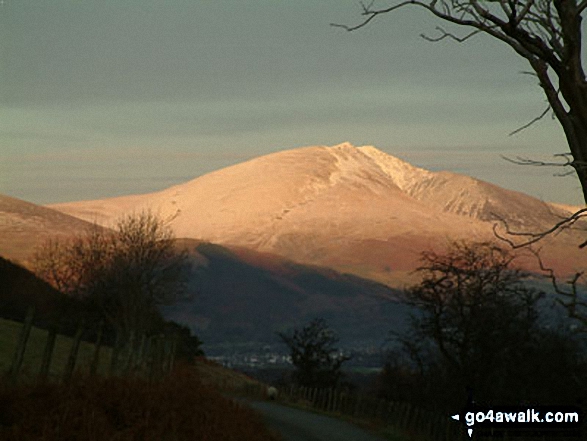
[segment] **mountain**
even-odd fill
[[[6,258],[23,263],[28,263],[37,247],[50,238],[65,237],[86,231],[92,224],[75,217],[67,215],[58,211],[0,194],[0,255]]]
[[[346,143],[331,147],[319,146],[293,149],[267,155],[204,175],[188,182],[154,193],[99,200],[54,204],[51,208],[76,217],[108,226],[123,213],[151,209],[167,219],[178,237],[190,238],[280,255],[301,263],[324,266],[376,280],[395,287],[409,281],[410,272],[417,267],[420,253],[427,249],[442,250],[450,240],[494,240],[493,225],[498,217],[506,220],[513,231],[544,231],[570,212],[562,207],[467,176],[446,172],[432,172],[419,168],[370,146],[356,147]],[[585,256],[576,246],[581,242],[579,233],[567,231],[557,236],[556,242],[548,238],[541,243],[546,264],[564,272],[572,271],[576,265],[585,263]],[[526,258],[524,265],[537,269],[534,259]]]

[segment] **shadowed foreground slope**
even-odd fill
[[[0,437],[3,441],[30,440],[60,441],[67,440],[121,441],[140,440],[165,440],[184,441],[207,440],[278,441],[279,437],[269,434],[257,413],[222,396],[212,388],[202,385],[193,369],[184,368],[175,371],[165,380],[151,384],[146,381],[135,378],[76,378],[68,385],[44,384],[11,388],[0,384]]]

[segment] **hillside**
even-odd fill
[[[340,337],[346,347],[358,347],[375,346],[382,344],[390,329],[403,326],[406,315],[406,308],[396,303],[397,292],[383,285],[351,275],[341,274],[331,269],[304,266],[282,258],[261,254],[243,249],[230,249],[213,244],[184,241],[183,245],[189,249],[195,266],[190,287],[193,298],[164,309],[165,317],[189,325],[204,343],[205,354],[225,353],[223,348],[228,344],[234,349],[240,347],[246,351],[266,345],[280,345],[276,332],[299,326],[317,317],[324,317]]]
[[[417,266],[420,253],[428,248],[441,249],[451,240],[494,240],[492,227],[496,217],[505,218],[514,230],[543,231],[569,213],[564,208],[466,176],[447,172],[432,172],[416,167],[372,147],[354,147],[348,143],[331,147],[319,146],[281,151],[219,170],[155,193],[100,200],[54,204],[51,208],[85,220],[96,220],[107,227],[123,213],[151,209],[166,218],[177,236],[280,255],[301,263],[324,266],[400,287],[409,279],[409,273]],[[568,231],[542,243],[545,262],[567,273],[587,259],[577,248],[582,234]],[[536,270],[536,263],[527,258],[525,265]]]
[[[63,237],[82,232],[92,225],[92,219],[88,222],[52,209],[30,203],[25,201],[0,194],[0,255],[4,257],[24,264],[28,263],[36,247],[40,245],[49,238]]]
[[[68,318],[73,318],[70,325],[74,327],[78,324],[76,310],[81,306],[75,300],[67,297],[39,278],[29,270],[9,260],[0,257],[0,305],[0,318],[23,321],[29,306],[36,306],[35,323],[45,327],[58,319],[65,326]]]

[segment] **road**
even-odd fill
[[[379,441],[384,440],[351,424],[341,420],[268,402],[255,401],[246,403],[263,415],[268,428],[280,433],[285,441]]]

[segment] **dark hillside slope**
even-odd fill
[[[27,269],[7,259],[0,257],[0,317],[17,321],[23,321],[29,306],[36,306],[35,325],[44,327],[58,320],[62,322],[67,319],[76,320],[79,315],[75,312],[81,310],[80,303],[66,296],[54,288]]]
[[[340,337],[342,346],[349,347],[381,345],[391,329],[402,325],[407,309],[395,301],[398,292],[384,285],[324,268],[304,266],[278,257],[269,259],[261,254],[257,260],[249,250],[244,258],[238,251],[216,245],[201,243],[190,248],[195,261],[199,262],[192,278],[191,291],[194,295],[192,299],[166,308],[165,316],[188,326],[204,341],[206,354],[214,354],[214,346],[255,343],[266,344],[278,343],[276,332],[299,326],[316,317],[324,317]]]

